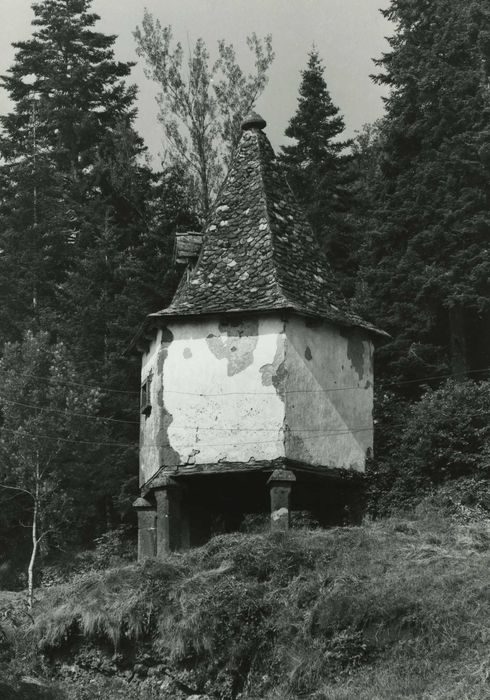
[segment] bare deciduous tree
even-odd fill
[[[30,529],[31,544],[29,562],[27,567],[29,608],[33,604],[35,569],[41,545],[48,539],[54,542],[63,538],[77,519],[77,514],[83,505],[77,495],[92,462],[90,450],[99,429],[89,418],[96,416],[100,394],[98,389],[78,385],[74,367],[63,344],[50,345],[47,333],[28,333],[22,342],[5,344],[0,364],[0,507],[15,493],[17,505],[11,509],[11,520]]]
[[[255,74],[245,74],[237,62],[234,47],[223,40],[218,41],[218,58],[214,63],[210,63],[210,55],[203,39],[199,38],[191,49],[186,63],[182,46],[180,42],[173,43],[172,26],[164,26],[145,10],[142,26],[136,29],[137,53],[146,60],[146,75],[158,84],[161,91],[158,97],[160,117],[168,150],[166,154],[167,159],[186,163],[194,179],[199,196],[199,207],[202,218],[206,217],[223,177],[225,169],[231,161],[240,136],[239,122],[252,108],[267,83],[267,72],[274,58],[271,36],[259,39],[255,33],[247,38],[247,44],[254,57]]]

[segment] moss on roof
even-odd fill
[[[184,277],[170,305],[150,317],[195,315],[234,312],[266,311],[287,309],[325,319],[343,325],[360,327],[377,334],[385,334],[352,312],[340,293],[333,273],[325,257],[320,250],[310,226],[295,200],[278,164],[273,150],[266,136],[260,128],[246,123],[235,159],[204,232],[202,248],[196,265],[189,275]]]

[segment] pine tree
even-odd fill
[[[382,13],[396,24],[396,33],[390,40],[391,50],[377,62],[383,72],[376,79],[391,88],[386,104],[386,116],[380,128],[381,159],[371,191],[374,198],[372,214],[374,225],[363,256],[363,303],[377,323],[393,334],[393,340],[378,354],[385,368],[392,375],[411,378],[451,371],[455,377],[464,377],[468,371],[488,367],[490,313],[490,150],[488,146],[490,134],[490,14],[486,2],[478,0],[462,5],[439,0],[392,0],[390,7]]]
[[[97,529],[118,521],[114,508],[119,492],[136,480],[139,397],[138,360],[126,352],[145,315],[162,307],[176,280],[170,270],[174,227],[196,225],[187,205],[186,173],[153,174],[145,162],[143,144],[133,127],[135,90],[124,83],[132,65],[117,63],[112,56],[115,37],[101,34],[93,29],[98,17],[90,11],[91,0],[46,0],[34,4],[34,38],[18,44],[14,65],[3,81],[14,103],[13,112],[1,118],[2,132],[0,147],[4,158],[0,184],[0,323],[5,340],[20,340],[26,330],[49,330],[51,341],[63,341],[74,363],[80,386],[102,386],[98,408],[100,414],[111,418],[94,437],[97,469],[96,489],[92,472],[81,473],[86,488],[93,493],[92,509]],[[72,447],[75,459],[80,448]]]
[[[33,100],[36,104],[37,138],[49,151],[61,171],[80,173],[93,163],[99,145],[108,129],[113,128],[121,119],[132,120],[135,115],[135,86],[127,87],[123,81],[130,73],[132,64],[115,62],[113,47],[116,37],[98,32],[92,29],[100,17],[90,12],[91,0],[44,0],[33,4],[35,30],[31,39],[13,44],[16,49],[15,61],[7,75],[2,77],[2,83],[15,105],[14,112],[1,118],[3,133],[1,154],[5,157],[18,157],[20,148],[30,147],[32,135],[31,117]]]
[[[299,90],[298,107],[285,132],[286,136],[295,140],[294,144],[283,147],[280,158],[286,170],[288,182],[305,211],[316,235],[332,266],[338,273],[344,292],[352,296],[356,266],[356,241],[351,219],[354,202],[351,184],[352,176],[349,157],[345,152],[351,142],[339,140],[345,129],[344,120],[338,108],[331,99],[324,76],[324,67],[317,50],[310,51],[307,67],[303,72]]]
[[[131,342],[148,313],[165,307],[177,283],[172,267],[173,235],[177,227],[195,228],[197,222],[191,210],[186,174],[182,169],[153,174],[145,165],[140,164],[132,130],[126,128],[107,135],[104,142],[103,157],[94,168],[94,173],[111,195],[92,202],[90,207],[80,206],[74,213],[77,239],[84,243],[58,291],[60,333],[72,349],[78,367],[89,381],[110,389],[101,396],[100,411],[116,420],[107,425],[107,442],[126,446],[116,450],[111,448],[99,453],[100,478],[106,488],[100,490],[99,513],[106,523],[116,522],[118,511],[127,512],[137,486],[138,439],[140,366],[139,357],[129,352]]]
[[[23,329],[34,324],[41,328],[55,303],[55,293],[72,261],[80,253],[76,248],[89,242],[78,240],[74,212],[81,205],[87,207],[93,199],[111,196],[101,175],[100,161],[104,159],[103,146],[108,134],[123,126],[130,127],[135,116],[135,88],[126,86],[123,79],[130,74],[131,64],[115,62],[113,52],[114,36],[106,36],[92,29],[99,17],[90,12],[90,0],[45,0],[34,4],[33,36],[29,40],[15,43],[16,52],[14,64],[1,81],[14,105],[12,112],[0,117],[1,193],[0,262],[2,331],[4,340],[21,337]],[[134,145],[141,152],[142,140]]]

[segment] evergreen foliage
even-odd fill
[[[90,11],[91,0],[45,0],[34,3],[33,38],[15,44],[17,51],[12,69],[1,79],[13,103],[12,112],[0,118],[2,164],[0,170],[0,342],[20,341],[26,331],[48,331],[50,342],[63,341],[75,366],[79,389],[102,386],[91,438],[96,452],[97,479],[92,468],[80,470],[81,488],[92,495],[92,505],[86,509],[88,525],[77,529],[78,544],[117,522],[119,512],[128,510],[136,483],[139,369],[137,357],[126,352],[145,315],[164,306],[177,283],[170,264],[175,227],[196,227],[188,193],[188,175],[177,166],[162,173],[153,173],[147,165],[142,141],[134,129],[136,88],[125,84],[132,65],[114,60],[114,38],[96,31],[98,16]],[[92,451],[73,444],[73,461],[83,464]]]
[[[360,288],[359,301],[365,312],[393,336],[393,341],[379,352],[380,368],[393,376],[409,378],[451,370],[455,377],[465,377],[468,371],[488,366],[490,294],[490,163],[488,143],[490,135],[490,13],[486,2],[478,0],[462,5],[441,0],[393,0],[383,15],[396,24],[396,33],[389,39],[391,50],[377,62],[382,71],[375,79],[391,88],[374,153],[379,164],[370,193],[373,198],[369,226],[371,230],[363,256],[363,283]]]
[[[303,72],[299,90],[298,107],[285,132],[295,143],[283,147],[280,159],[286,170],[288,182],[307,215],[315,233],[333,268],[338,274],[344,292],[352,296],[354,289],[354,279],[357,266],[357,246],[352,217],[355,202],[352,186],[352,172],[346,151],[351,142],[340,140],[345,128],[344,121],[337,106],[333,103],[325,81],[323,64],[317,50],[310,51],[307,67]]]
[[[122,79],[130,74],[131,64],[116,63],[113,54],[114,37],[101,34],[92,28],[99,17],[90,12],[90,0],[45,0],[33,4],[34,18],[32,39],[15,43],[15,61],[2,83],[14,105],[13,112],[0,117],[1,132],[0,151],[2,158],[2,210],[0,274],[7,303],[1,303],[2,328],[8,331],[2,340],[19,339],[24,329],[35,323],[42,326],[53,305],[57,287],[63,281],[70,262],[78,256],[80,247],[89,243],[78,239],[77,206],[91,206],[92,201],[112,194],[105,190],[101,163],[108,134],[123,126],[129,127],[134,117],[135,88],[126,86]],[[140,152],[143,144],[139,140],[134,146]]]
[[[93,164],[97,152],[109,128],[114,127],[120,118],[134,118],[135,87],[127,87],[122,79],[129,75],[132,64],[115,62],[113,48],[115,36],[107,36],[93,30],[99,16],[89,12],[92,0],[43,0],[32,5],[35,17],[32,23],[35,28],[31,39],[12,44],[17,49],[14,63],[2,82],[15,106],[14,112],[1,119],[4,135],[2,141],[4,156],[18,156],[19,144],[31,144],[31,127],[30,120],[32,100],[37,100],[37,134],[45,148],[49,149],[59,169],[66,171],[74,170],[79,175],[85,167]]]
[[[417,504],[427,493],[448,483],[462,480],[462,490],[474,490],[478,483],[486,485],[490,471],[490,382],[458,382],[451,380],[437,390],[427,389],[419,401],[410,403],[403,401],[392,392],[383,392],[379,399],[376,410],[379,430],[383,437],[378,441],[375,466],[370,475],[371,483],[370,509],[374,514],[381,515]],[[473,480],[470,485],[463,480]]]
[[[0,409],[0,482],[0,545],[5,548],[26,518],[32,523],[33,463],[50,478],[37,485],[58,499],[40,502],[37,523],[47,545],[56,546],[58,537],[75,545],[87,542],[128,511],[136,485],[139,361],[126,351],[146,314],[165,306],[178,280],[170,265],[175,228],[198,228],[206,215],[237,143],[238,122],[262,91],[273,56],[270,39],[249,38],[256,71],[246,76],[237,64],[233,47],[221,41],[214,66],[202,39],[196,43],[189,64],[190,82],[185,82],[182,46],[173,47],[171,27],[161,27],[148,13],[136,34],[141,55],[147,59],[150,73],[161,85],[162,123],[175,152],[162,173],[153,173],[145,160],[145,148],[134,128],[136,90],[126,83],[132,65],[114,60],[114,37],[96,31],[97,15],[91,12],[91,0],[41,0],[34,3],[33,38],[17,43],[14,65],[1,80],[14,106],[11,112],[0,117]],[[347,297],[355,293],[358,308],[393,336],[378,352],[378,377],[415,380],[403,394],[378,391],[377,512],[416,499],[421,492],[460,478],[488,477],[488,384],[451,383],[410,406],[422,377],[451,373],[459,380],[488,366],[490,338],[490,12],[484,0],[474,0],[462,7],[443,0],[393,0],[383,14],[397,26],[388,52],[380,59],[378,81],[390,88],[385,118],[364,130],[354,144],[342,139],[345,124],[329,93],[320,56],[314,48],[303,71],[297,110],[285,133],[295,142],[284,147],[280,160]],[[247,627],[256,623],[255,584],[231,592],[227,582],[218,588],[233,610],[216,634],[238,635],[234,615]],[[181,650],[198,655],[224,659],[230,652],[205,636],[196,647],[192,639],[194,609],[188,619],[173,619],[166,632],[180,639]],[[247,631],[231,655],[252,654]],[[216,602],[210,596],[196,614],[203,620]],[[319,641],[319,656],[338,652]],[[196,181],[200,202],[196,208]]]

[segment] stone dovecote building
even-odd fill
[[[199,255],[199,233],[181,239],[191,261],[169,307],[149,316],[143,340],[140,457],[141,496],[135,503],[139,517],[139,556],[164,556],[166,552],[204,541],[213,529],[238,527],[243,514],[268,511],[272,504],[272,527],[287,528],[290,508],[313,512],[321,523],[332,522],[342,506],[349,474],[363,472],[373,439],[373,341],[384,334],[354,313],[339,297],[329,265],[320,253],[310,227],[291,194],[263,128],[266,121],[254,114],[243,123],[239,149],[203,235]]]

